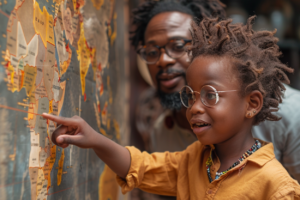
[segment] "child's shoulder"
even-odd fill
[[[300,200],[300,186],[298,182],[292,178],[286,170],[276,158],[274,158],[265,164],[261,169],[259,174],[259,178],[263,183],[264,181],[264,187],[270,189],[268,190],[273,191],[270,199],[285,199],[286,196],[294,196],[299,198]]]
[[[266,143],[262,141],[263,147],[247,158],[247,162],[245,163],[245,167],[239,169],[238,174],[244,174],[240,177],[235,177],[235,181],[239,182],[239,186],[242,187],[251,186],[251,191],[256,191],[255,194],[259,197],[258,199],[296,199],[300,200],[300,187],[297,181],[290,177],[287,171],[275,157],[274,153],[274,149],[272,143]]]
[[[212,147],[205,145],[202,144],[198,141],[196,141],[190,145],[183,151],[184,159],[187,162],[192,162],[192,163],[196,160],[203,160],[205,152],[210,152],[210,148]]]
[[[198,153],[200,152],[198,151],[201,151],[207,148],[209,148],[209,146],[204,145],[200,143],[201,142],[197,140],[197,141],[194,142],[186,148],[185,152],[189,154]]]
[[[272,159],[263,166],[262,169],[263,175],[264,173],[266,177],[270,178],[271,181],[275,181],[279,183],[284,182],[289,182],[294,181],[286,170],[279,161],[275,158],[273,159]]]

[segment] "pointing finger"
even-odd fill
[[[57,123],[60,124],[67,126],[74,125],[72,126],[76,125],[76,120],[73,118],[67,118],[53,115],[45,113],[43,113],[42,116],[46,119],[48,119]]]

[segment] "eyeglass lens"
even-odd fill
[[[217,103],[218,99],[218,95],[216,89],[211,86],[208,85],[203,87],[202,88],[200,92],[200,98],[202,102],[205,106],[211,107],[215,105]],[[186,86],[184,87],[183,87],[180,93],[181,100],[183,105],[188,108],[192,107],[192,106],[196,100],[196,96],[194,95],[198,92],[194,92],[190,87]]]
[[[174,59],[176,59],[182,56],[186,51],[186,43],[184,40],[178,39],[180,40],[171,40],[164,48],[168,56]],[[161,55],[161,51],[157,46],[153,45],[147,45],[146,47],[140,50],[140,52],[139,52],[142,57],[147,63],[152,64],[156,63],[159,59]]]

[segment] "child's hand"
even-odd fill
[[[43,112],[43,117],[49,120],[56,122],[56,123],[61,125],[60,128],[56,129],[53,133],[52,139],[54,143],[63,148],[64,148],[68,147],[70,143],[71,144],[75,145],[81,148],[93,148],[95,144],[95,138],[96,138],[98,134],[81,118],[77,116],[71,117],[73,118],[68,118],[60,117],[44,113]]]
[[[92,148],[99,158],[103,161],[117,174],[121,177],[125,178],[128,172],[130,166],[131,160],[130,154],[128,150],[122,146],[109,139],[93,130],[82,118],[76,116],[69,118],[60,117],[44,113],[43,116],[45,118],[53,121],[62,126],[54,131],[52,138],[60,146],[64,148],[68,147],[69,144],[72,144],[82,148]]]

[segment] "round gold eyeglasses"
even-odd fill
[[[185,86],[181,89],[180,94],[181,101],[183,105],[187,108],[188,108],[192,107],[196,100],[195,92],[196,94],[197,92],[200,96],[201,101],[204,105],[208,107],[212,107],[216,105],[219,101],[219,93],[230,92],[234,92],[239,90],[218,91],[212,86],[210,85],[205,85],[202,87],[200,92],[194,91],[189,86]]]

